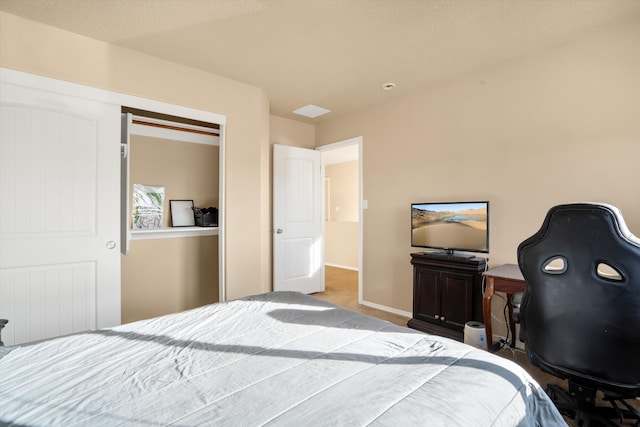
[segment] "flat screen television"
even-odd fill
[[[411,203],[411,246],[441,250],[448,256],[464,256],[464,254],[457,254],[455,251],[489,253],[489,202],[485,201],[475,202]]]

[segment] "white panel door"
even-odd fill
[[[120,106],[22,86],[2,80],[0,90],[0,316],[10,321],[2,333],[3,340],[7,346],[72,333],[120,324],[119,193],[120,156],[119,131]]]
[[[274,291],[293,290],[309,294],[324,291],[324,244],[323,240],[321,159],[318,151],[274,144],[273,179],[274,263]]]

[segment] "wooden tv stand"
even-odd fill
[[[409,327],[425,332],[463,341],[465,324],[469,321],[483,321],[482,300],[482,274],[486,268],[486,259],[477,257],[468,258],[421,252],[411,254],[411,263],[414,267],[413,278],[413,317],[408,323]]]

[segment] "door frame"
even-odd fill
[[[363,239],[364,219],[363,210],[367,209],[368,205],[368,201],[363,198],[363,160],[362,156],[363,148],[363,136],[355,137],[316,147],[315,149],[319,151],[324,152],[340,149],[351,146],[357,145],[358,155],[358,212],[359,216],[358,235],[358,303],[363,305],[363,261],[364,257],[363,250]],[[325,201],[325,196],[322,199],[322,208],[324,218],[326,210]],[[325,178],[325,168],[324,161],[322,161],[322,178]],[[323,230],[323,239],[326,239],[325,234],[327,232]]]

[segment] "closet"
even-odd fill
[[[9,319],[1,335],[6,346],[107,327],[225,299],[224,242],[224,136],[226,119],[223,115],[104,90],[0,67],[0,234],[0,319]],[[130,185],[135,183],[165,186],[165,221],[160,229],[135,231],[131,229]],[[218,208],[218,227],[171,227],[168,204],[170,199],[193,200],[196,206]]]
[[[219,253],[219,226],[177,226],[173,224],[170,200],[191,203],[197,208],[220,207],[220,141],[221,127],[218,123],[206,122],[127,107],[122,107],[122,145],[121,149],[122,167],[121,191],[123,238],[128,244],[122,246],[122,319],[124,323],[184,310],[219,301],[221,297],[218,265]],[[162,222],[159,228],[136,228],[133,224],[134,184],[163,190]]]

